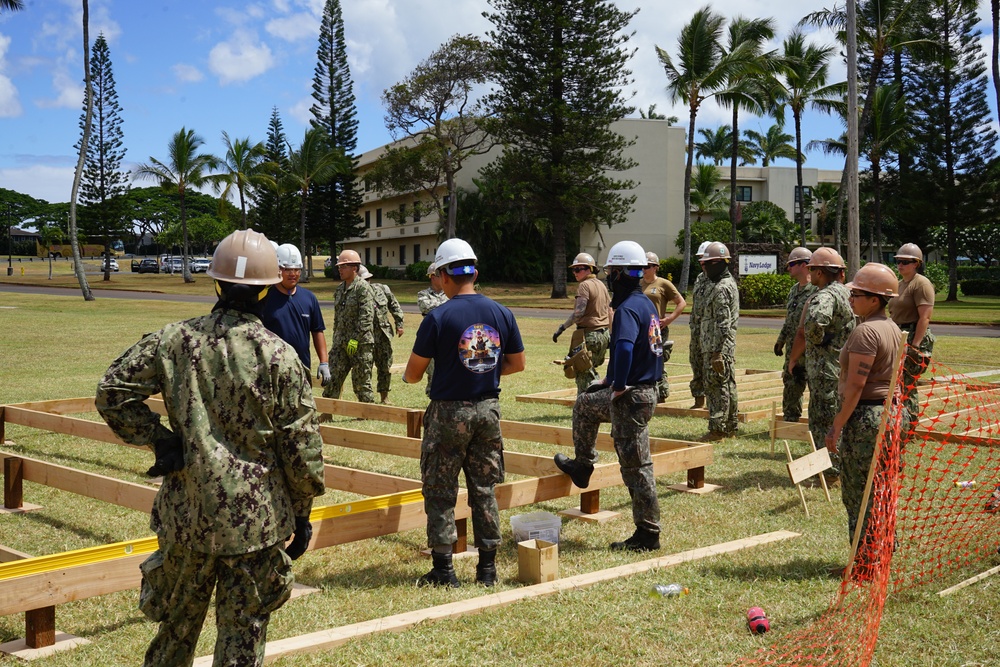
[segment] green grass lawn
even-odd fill
[[[839,584],[826,573],[847,559],[846,516],[837,489],[828,505],[818,489],[806,490],[812,516],[806,519],[785,471],[783,451],[771,453],[764,420],[742,425],[739,436],[716,444],[716,462],[707,469],[706,480],[723,488],[704,497],[675,493],[666,486],[685,481],[681,472],[658,479],[664,555],[781,529],[802,533],[797,539],[630,577],[453,620],[420,624],[407,631],[354,641],[338,649],[283,659],[279,665],[491,664],[502,665],[727,665],[771,640],[807,626],[829,607]],[[96,381],[112,360],[143,334],[170,322],[208,312],[208,305],[101,299],[88,303],[78,298],[3,294],[0,301],[0,404],[93,395]],[[463,587],[457,590],[417,590],[413,581],[431,566],[419,553],[425,542],[423,529],[311,552],[295,563],[296,579],[322,592],[290,602],[274,615],[268,636],[273,640],[482,595],[485,589],[473,585],[475,559],[456,561]],[[986,665],[1000,662],[1000,641],[996,621],[996,580],[987,580],[941,600],[934,593],[980,570],[959,574],[931,590],[923,589],[890,599],[880,633],[877,665]],[[27,483],[24,498],[45,508],[25,515],[0,515],[0,544],[39,555],[150,535],[146,515]],[[137,664],[156,628],[137,611],[137,590],[61,605],[56,616],[58,630],[89,638],[92,645],[37,661],[41,667]],[[523,317],[520,322],[529,361],[527,371],[503,379],[503,418],[570,426],[569,408],[516,402],[516,395],[572,386],[550,361],[564,355],[565,346],[551,343],[551,321]],[[140,483],[152,457],[148,452],[9,426],[7,450]],[[632,533],[628,494],[622,488],[602,492],[602,505],[623,515],[603,526],[565,521],[559,555],[561,577],[623,565],[645,557],[607,551],[607,543]],[[996,343],[987,339],[940,337],[935,357],[959,371],[982,370],[995,358]],[[419,478],[417,461],[326,446],[329,462]],[[574,497],[503,513],[504,542],[498,555],[499,591],[517,587],[517,557],[509,526],[509,516],[537,509],[553,512],[578,505]],[[780,360],[771,353],[774,331],[739,329],[737,366],[777,370]],[[649,425],[653,436],[692,439],[706,431],[703,419],[657,417]],[[745,610],[762,605],[772,620],[772,634],[756,639],[745,630]],[[403,385],[396,375],[390,399],[397,406],[424,407],[423,386]],[[675,582],[688,586],[693,593],[680,599],[650,599],[646,593],[653,585]],[[686,374],[687,329],[673,331],[677,349],[668,370]],[[0,618],[0,643],[24,636],[23,616]],[[396,363],[405,361],[420,317],[407,314],[406,335],[396,343]],[[148,280],[186,290],[178,277],[123,275],[116,281]],[[211,653],[216,631],[210,614],[199,644],[198,655]],[[508,440],[507,449],[550,455],[555,448]],[[331,504],[355,497],[330,490],[318,504]],[[351,421],[350,427],[399,432],[397,427]],[[193,288],[206,291],[211,282],[200,275]],[[981,571],[1000,563],[1000,556],[981,564]],[[613,462],[613,455],[601,453],[601,462]]]

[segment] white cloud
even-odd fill
[[[0,182],[4,182],[4,187],[19,192],[24,193],[36,198],[43,199],[51,203],[68,202],[70,198],[75,170],[72,166],[61,167],[45,166],[36,164],[23,167],[0,169]]]
[[[288,110],[290,116],[304,125],[308,126],[313,117],[310,109],[315,101],[312,97],[303,97]]]
[[[247,81],[266,72],[274,65],[274,59],[269,47],[258,40],[255,33],[239,30],[227,41],[218,44],[209,52],[209,69],[218,76],[221,84],[238,83]]]
[[[187,83],[199,82],[205,77],[200,70],[194,66],[182,63],[178,63],[171,68],[177,80]]]
[[[56,94],[54,98],[44,98],[35,100],[35,104],[41,108],[77,108],[82,110],[84,97],[84,89],[83,84],[78,82],[77,78],[69,74],[64,68],[60,67],[53,72],[52,79],[52,85]]]
[[[11,43],[11,38],[4,35],[0,34],[0,117],[13,117],[21,115],[22,109],[18,96],[18,92],[17,88],[9,77],[3,73],[6,68],[5,55]]]
[[[269,34],[289,42],[295,42],[307,40],[314,42],[317,38],[321,20],[309,13],[298,13],[290,16],[274,19],[266,23],[265,28]]]

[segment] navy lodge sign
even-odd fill
[[[745,275],[767,273],[773,274],[777,273],[778,259],[777,255],[739,255],[739,271],[740,275]]]

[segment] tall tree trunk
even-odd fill
[[[300,201],[299,243],[301,252],[305,255],[305,236],[306,220],[307,200],[309,188],[308,185],[303,189]],[[311,276],[312,268],[311,263],[307,272],[302,282],[309,282],[309,277]],[[331,254],[335,254],[335,246],[331,244]]]
[[[553,286],[551,298],[556,299],[564,299],[567,294],[566,280],[567,269],[566,248],[567,226],[565,215],[560,207],[552,220],[553,256]]]
[[[80,149],[72,186],[68,226],[74,263],[74,271],[81,289],[81,293],[86,301],[95,300],[86,278],[81,256],[77,234],[77,201],[87,148],[89,142],[93,112],[93,92],[91,82],[89,56],[90,51],[89,42],[89,7],[88,0],[82,0],[82,13],[84,68],[85,72],[85,96],[87,103],[83,133],[81,140]]]
[[[860,267],[860,245],[852,243],[852,230],[859,230],[859,194],[858,159],[860,140],[857,107],[857,52],[856,29],[856,0],[847,0],[847,58],[848,80],[848,108],[847,129],[848,139],[846,169],[847,182],[848,224],[848,251],[846,276],[851,279]],[[869,88],[867,97],[870,102],[875,96],[874,79]]]
[[[450,239],[455,237],[457,233],[457,209],[458,205],[457,196],[457,188],[454,171],[447,170],[445,174],[446,182],[446,186],[448,193],[448,200],[447,219],[445,229],[445,239]]]
[[[187,225],[185,192],[186,188],[180,189],[180,198],[182,229],[183,242],[182,253],[182,276],[185,283],[193,283],[194,279],[192,276],[188,262],[189,250],[189,238]]]
[[[731,243],[735,245],[737,241],[736,188],[736,174],[739,149],[738,126],[738,106],[734,101],[732,124],[733,132],[732,151],[730,169],[730,200],[729,213],[731,224]]]
[[[692,101],[689,120],[687,151],[687,157],[684,181],[684,210],[683,257],[679,288],[680,292],[686,292],[690,273],[691,251],[691,213],[690,209],[694,146],[694,137],[696,121],[697,107]]]
[[[1000,32],[1000,0],[991,0],[992,22],[992,76],[996,98],[998,115],[1000,113],[1000,35],[997,34]]]
[[[806,244],[806,235],[804,209],[805,205],[805,199],[803,191],[802,161],[801,140],[801,113],[793,113],[795,130],[796,150],[796,174],[797,190],[795,198],[798,205],[796,213],[798,220],[796,221],[800,229],[800,245],[804,247]]]

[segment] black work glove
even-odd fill
[[[296,517],[294,531],[291,542],[286,546],[285,551],[291,560],[296,560],[304,554],[311,540],[312,534],[312,527],[308,517]]]
[[[559,337],[565,330],[565,329],[561,324],[551,338],[555,344],[557,342]]]
[[[806,379],[806,372],[804,366],[798,363],[794,368],[791,373],[796,379],[801,381]]]
[[[155,477],[164,476],[171,472],[182,470],[185,464],[182,439],[174,433],[169,436],[158,440],[153,444],[155,456],[154,465],[149,468],[146,473],[148,477]]]
[[[784,345],[780,342],[776,342],[773,348],[773,351],[776,356],[780,357],[784,355]]]
[[[602,390],[609,386],[602,381],[598,381],[593,383],[586,387],[583,393],[587,394]]]

